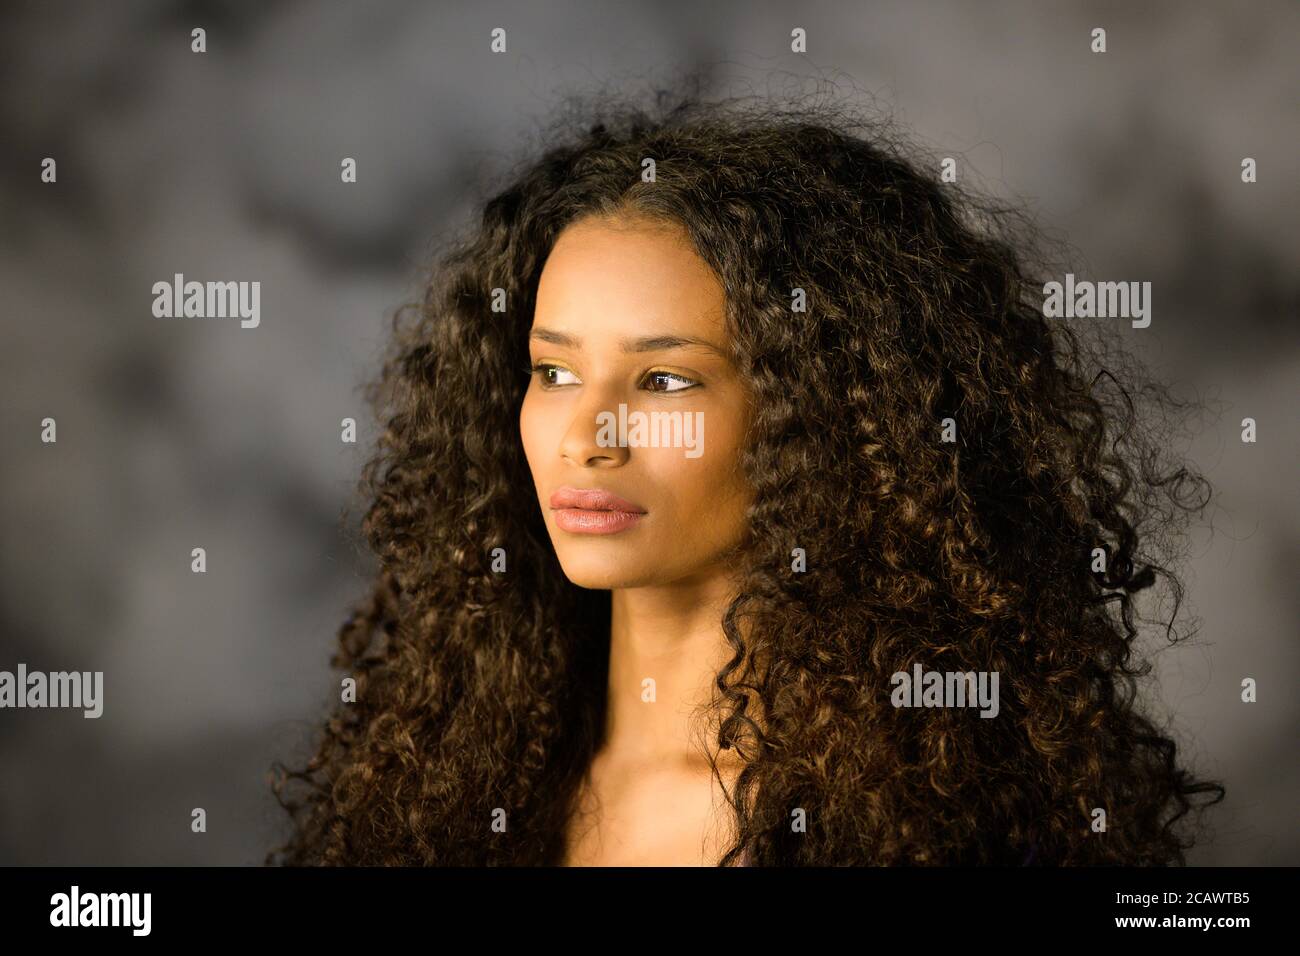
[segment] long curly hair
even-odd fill
[[[435,255],[422,296],[395,312],[391,351],[366,392],[382,431],[361,479],[362,531],[379,562],[373,586],[341,628],[332,664],[357,681],[355,700],[336,705],[305,768],[276,766],[271,788],[292,819],[292,835],[266,861],[291,865],[555,865],[564,859],[566,825],[604,729],[611,595],[567,581],[550,542],[522,448],[517,421],[527,382],[527,339],[540,273],[560,230],[583,216],[633,212],[680,223],[723,284],[737,366],[757,405],[742,464],[756,494],[733,562],[741,587],[719,623],[734,655],[717,675],[714,774],[723,748],[744,759],[729,798],[735,836],[719,865],[1004,864],[1182,864],[1203,806],[1223,800],[1225,789],[1180,767],[1176,743],[1142,707],[1145,634],[1178,643],[1180,528],[1211,501],[1207,482],[1171,451],[1181,403],[1105,335],[1043,317],[1042,237],[1021,211],[938,175],[939,162],[845,105],[712,101],[693,95],[649,108],[601,100],[570,111],[482,208],[481,223]],[[891,675],[921,663],[926,670],[998,672],[1001,713],[987,720],[970,708],[913,709],[891,705]],[[494,548],[507,552],[509,573],[493,573]],[[807,310],[791,310],[793,289],[805,290]],[[504,290],[508,312],[493,311],[494,290]],[[807,571],[794,570],[793,549],[805,550]],[[796,808],[806,814],[806,833],[790,826]]]

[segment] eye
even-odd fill
[[[579,384],[576,375],[570,370],[556,365],[544,363],[534,363],[527,368],[530,374],[536,375],[540,374],[543,388],[552,388],[570,384]],[[564,381],[557,377],[564,375],[572,376],[572,381]]]
[[[684,376],[664,371],[651,371],[645,378],[644,382],[662,384],[662,387],[650,387],[650,391],[668,392],[683,391],[698,386],[698,382]]]

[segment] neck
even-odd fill
[[[717,741],[706,737],[707,726],[699,720],[706,711],[698,709],[711,703],[716,695],[715,675],[733,655],[722,631],[721,618],[735,590],[724,570],[661,587],[618,589],[612,591],[607,721],[603,750],[630,761],[693,760],[702,756],[700,746],[713,750]]]

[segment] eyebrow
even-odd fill
[[[661,335],[622,339],[620,343],[622,351],[629,353],[666,350],[681,348],[703,348],[726,358],[726,353],[716,345],[703,339],[677,335]],[[581,340],[575,336],[540,327],[531,330],[530,337],[556,345],[577,349],[581,347]]]

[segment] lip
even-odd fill
[[[647,513],[644,508],[602,489],[579,489],[564,485],[550,496],[550,506],[554,509],[575,509],[595,511],[616,511],[637,514]]]
[[[580,489],[564,486],[550,496],[550,504],[556,525],[560,530],[582,534],[614,534],[628,529],[638,524],[647,512],[644,508],[603,489]]]

